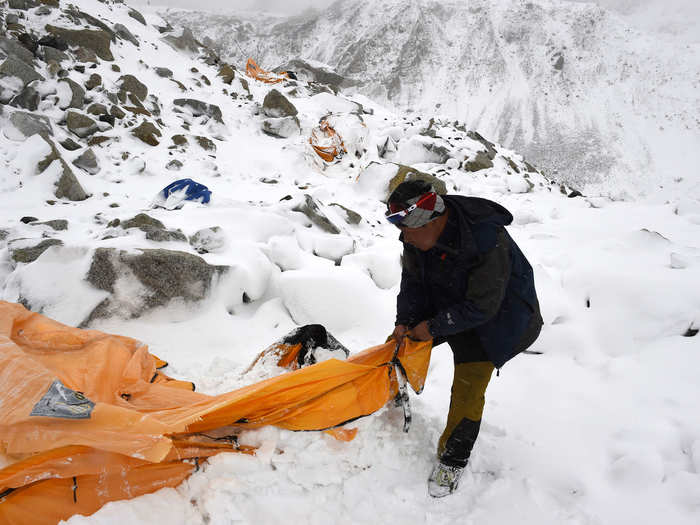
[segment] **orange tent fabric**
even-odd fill
[[[342,140],[336,131],[330,125],[327,120],[324,119],[312,130],[309,142],[316,153],[326,162],[332,162],[347,152]]]
[[[267,71],[258,66],[256,62],[251,58],[248,58],[246,66],[246,74],[250,77],[265,83],[273,84],[281,82],[289,79],[287,73],[283,72],[279,74]]]
[[[0,467],[0,524],[55,523],[76,513],[91,514],[108,501],[129,498],[181,483],[195,468],[198,460],[224,451],[254,453],[253,448],[238,446],[234,435],[245,429],[269,425],[295,430],[325,430],[340,440],[352,440],[357,429],[333,428],[351,420],[377,411],[398,393],[394,342],[372,347],[343,361],[334,359],[292,371],[216,397],[193,392],[190,383],[173,380],[156,369],[165,363],[149,353],[147,347],[134,339],[70,327],[26,310],[22,305],[0,301]],[[431,354],[431,342],[404,342],[396,355],[415,391],[421,391]]]

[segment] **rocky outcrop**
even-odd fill
[[[42,253],[52,246],[63,245],[63,241],[56,239],[46,239],[33,246],[21,247],[14,248],[10,244],[10,256],[13,261],[17,263],[31,263],[40,257]]]
[[[66,117],[66,125],[69,130],[80,138],[85,138],[95,133],[99,129],[96,122],[91,118],[83,114],[76,111],[68,111]]]
[[[47,25],[46,29],[50,34],[59,38],[71,45],[81,47],[92,51],[100,58],[107,61],[113,61],[114,59],[110,47],[111,39],[110,34],[103,30],[89,30],[85,29],[79,30],[74,30]]]
[[[277,89],[272,89],[264,98],[262,109],[264,114],[269,117],[277,118],[295,116],[299,113],[294,105],[281,93]]]
[[[144,120],[140,125],[132,130],[132,134],[143,142],[152,146],[156,146],[160,143],[157,138],[161,136],[160,130],[150,121]]]
[[[86,279],[93,286],[111,294],[90,315],[84,324],[88,324],[95,319],[112,315],[124,317],[137,317],[151,308],[167,305],[171,300],[176,299],[192,302],[204,299],[209,291],[215,277],[227,271],[228,267],[210,265],[200,257],[185,252],[157,249],[142,249],[137,254],[110,248],[98,248],[95,252]],[[126,295],[120,290],[141,288],[140,293]]]
[[[100,167],[96,156],[94,152],[91,148],[89,148],[85,151],[72,162],[73,165],[87,172],[92,175],[99,173]]]

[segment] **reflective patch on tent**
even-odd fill
[[[88,399],[81,393],[68,388],[56,379],[50,386],[48,392],[37,402],[29,416],[39,416],[70,419],[89,419],[93,410],[95,403]]]

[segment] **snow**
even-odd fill
[[[195,382],[199,392],[218,394],[244,386],[280,370],[245,371],[260,351],[298,325],[319,322],[353,352],[383,342],[392,330],[400,273],[398,230],[383,219],[386,186],[398,167],[378,158],[375,145],[390,136],[399,144],[395,160],[438,175],[452,192],[494,199],[513,212],[516,221],[508,229],[533,265],[545,326],[531,354],[516,356],[490,383],[481,433],[457,494],[439,501],[428,497],[426,484],[447,412],[452,376],[452,356],[447,346],[435,348],[424,392],[411,398],[414,419],[409,433],[402,433],[403,413],[393,405],[347,426],[360,429],[356,438],[347,444],[322,433],[265,428],[240,435],[240,443],[260,446],[255,457],[227,453],[210,459],[181,486],[130,500],[110,503],[90,517],[73,516],[68,524],[150,524],[155,519],[173,524],[290,523],[384,523],[573,524],[643,523],[696,524],[700,519],[700,421],[697,417],[699,338],[682,336],[700,323],[700,196],[696,177],[686,187],[666,179],[664,187],[642,199],[614,200],[607,188],[571,199],[537,173],[512,174],[502,156],[521,164],[522,156],[499,146],[494,167],[471,174],[417,153],[426,121],[389,111],[366,97],[351,97],[375,114],[363,114],[367,152],[321,169],[305,160],[305,143],[311,129],[327,111],[357,112],[357,105],[341,95],[289,96],[299,111],[302,135],[279,140],[262,134],[257,107],[271,87],[249,80],[253,101],[225,95],[216,69],[178,52],[159,40],[160,18],[144,9],[148,27],[135,22],[121,5],[74,0],[78,8],[129,28],[142,44],[114,43],[111,48],[123,72],[113,72],[107,62],[70,77],[84,80],[95,71],[111,89],[121,74],[135,74],[163,104],[164,131],[159,147],[145,146],[120,125],[105,133],[114,140],[94,149],[102,168],[94,177],[75,169],[76,176],[93,197],[79,203],[56,199],[52,193],[59,162],[39,176],[32,169],[49,151],[40,137],[14,137],[4,123],[0,140],[0,229],[10,233],[0,244],[0,300],[28,299],[34,308],[67,324],[79,324],[106,295],[84,281],[94,248],[162,248],[197,253],[187,242],[148,242],[142,232],[108,227],[107,223],[144,212],[189,236],[214,225],[221,228],[215,251],[200,254],[209,264],[230,266],[230,272],[214,282],[208,298],[196,304],[174,301],[134,319],[108,318],[95,321],[89,327],[137,338],[170,364],[166,373]],[[187,202],[180,210],[150,209],[152,198],[169,183],[186,176],[204,184],[213,192],[210,205]],[[172,111],[172,100],[185,96],[220,105],[226,128]],[[327,234],[293,209],[307,193],[318,200],[341,234]],[[36,244],[46,235],[62,240],[29,265],[10,260],[11,247]],[[117,299],[138,304],[142,289],[124,278],[116,286]],[[68,219],[70,228],[60,232],[18,221],[27,214],[43,220]],[[480,143],[464,137],[451,153],[466,157],[484,148]],[[347,224],[330,202],[348,207],[363,216],[358,225]],[[152,67],[169,67],[189,91],[184,95],[173,81],[157,77]],[[63,113],[54,107],[46,110],[59,142],[67,135],[58,124]],[[215,154],[197,147],[195,136],[219,137]],[[169,147],[172,134],[184,133],[191,145],[184,151]],[[184,163],[179,173],[164,167],[174,158]],[[637,173],[626,173],[625,184],[635,185]],[[212,83],[196,86],[203,73]],[[191,122],[189,131],[180,127],[185,117]]]

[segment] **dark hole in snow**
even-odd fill
[[[243,303],[247,304],[252,302],[251,298],[248,296],[246,292],[243,292],[242,299]]]
[[[592,307],[591,306],[590,298],[587,298],[586,301],[586,307],[588,308]]]

